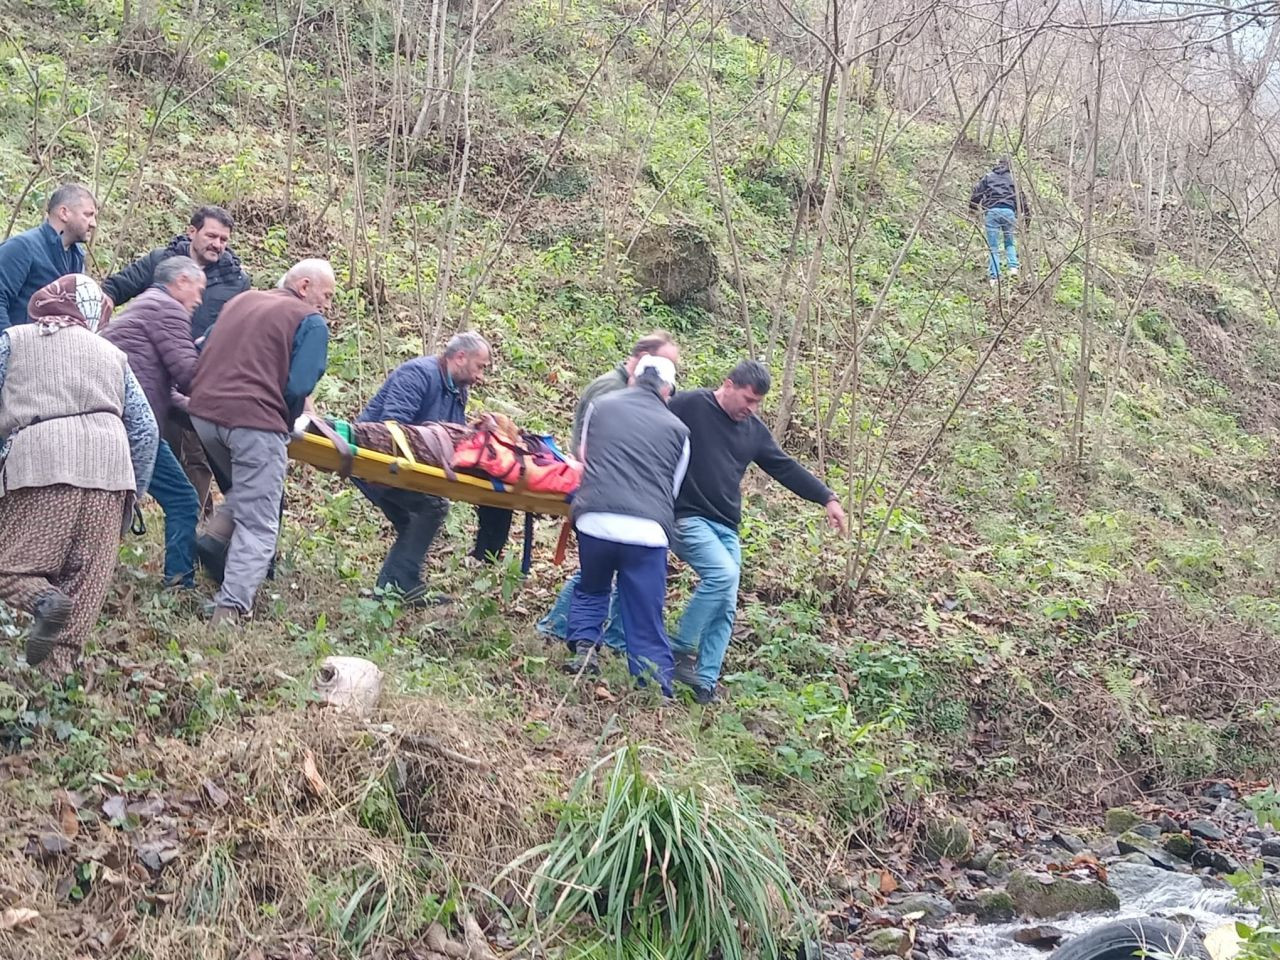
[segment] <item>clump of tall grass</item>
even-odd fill
[[[771,823],[740,799],[728,804],[697,785],[669,786],[645,772],[644,759],[665,758],[658,750],[628,746],[604,757],[578,779],[562,812],[554,840],[526,852],[503,872],[505,877],[532,872],[523,890],[531,941],[597,941],[591,955],[618,960],[646,956],[740,960],[746,957],[778,958],[783,935],[807,914],[802,896],[790,874]]]

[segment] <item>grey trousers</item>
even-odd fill
[[[192,422],[211,461],[232,478],[232,487],[224,502],[209,523],[209,533],[230,540],[222,585],[214,599],[216,606],[233,608],[245,614],[251,611],[257,590],[265,578],[276,548],[279,531],[279,509],[286,474],[288,434],[244,428],[226,428],[192,416]]]

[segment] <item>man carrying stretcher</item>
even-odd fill
[[[465,331],[452,336],[440,355],[413,358],[396,368],[357,418],[357,422],[390,422],[415,425],[433,422],[465,424],[469,387],[481,382],[491,360],[491,350],[485,339],[475,332]],[[422,581],[422,563],[448,512],[450,501],[443,498],[354,479],[359,490],[390,519],[397,535],[377,578],[377,587],[396,591],[413,605],[425,605],[442,599],[429,597]],[[497,559],[508,539],[512,511],[477,505],[479,524],[472,556],[481,561]]]

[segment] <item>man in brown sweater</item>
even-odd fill
[[[233,485],[224,504],[209,523],[209,534],[228,543],[221,587],[214,599],[213,624],[233,623],[251,611],[256,593],[273,558],[279,530],[279,506],[285,479],[290,431],[326,366],[328,333],[323,314],[331,306],[336,277],[328,261],[308,258],[292,266],[276,290],[243,292],[228,303],[203,348],[193,382],[188,412],[214,466],[230,475]]]

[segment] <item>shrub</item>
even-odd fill
[[[569,927],[583,914],[592,918],[596,927],[586,937],[598,941],[591,953],[622,959],[650,952],[653,956],[742,958],[746,955],[780,957],[779,935],[803,912],[803,899],[790,875],[770,823],[743,803],[726,804],[696,785],[673,787],[656,781],[641,765],[644,757],[666,756],[651,748],[628,746],[602,759],[579,778],[564,809],[553,841],[532,849],[504,870],[504,877],[535,864],[524,898],[535,916],[540,939],[575,938]]]

